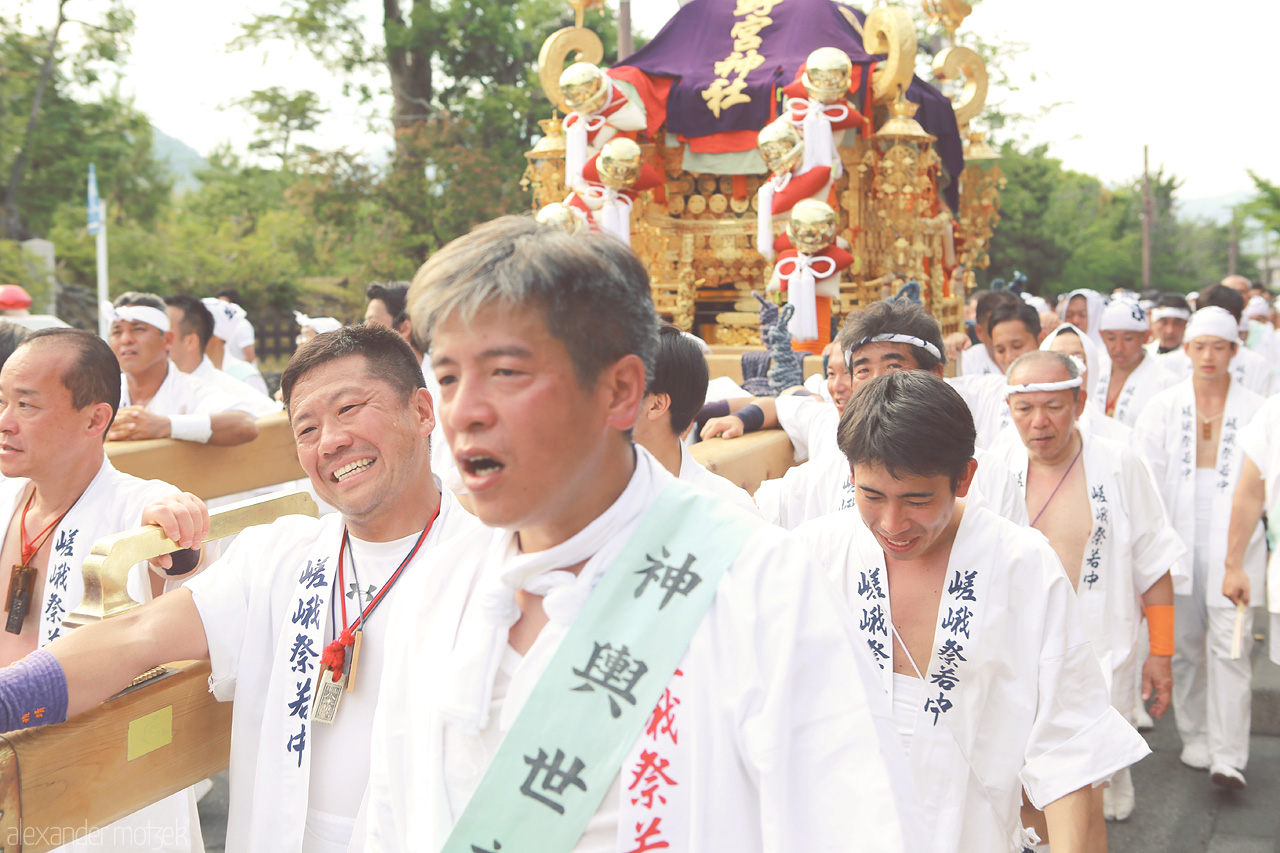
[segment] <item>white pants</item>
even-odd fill
[[[1184,745],[1200,744],[1207,747],[1211,763],[1224,764],[1243,772],[1247,764],[1251,718],[1251,662],[1253,610],[1246,610],[1241,658],[1232,661],[1230,655],[1236,612],[1234,608],[1208,607],[1205,600],[1204,573],[1197,565],[1191,596],[1175,596],[1175,653],[1172,660],[1173,678],[1173,704],[1179,733]]]

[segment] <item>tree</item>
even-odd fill
[[[87,31],[86,45],[69,59],[70,79],[83,84],[97,83],[100,63],[116,63],[127,49],[127,38],[132,33],[133,17],[120,0],[115,0],[104,14],[101,23],[91,23],[68,18],[66,8],[69,0],[56,0],[57,19],[47,35],[29,36],[21,32],[22,20],[19,16],[0,17],[0,37],[3,41],[0,70],[0,100],[26,101],[25,120],[20,131],[0,114],[0,151],[12,151],[6,183],[0,191],[0,233],[12,239],[25,239],[35,234],[22,205],[23,189],[33,196],[30,178],[38,158],[49,150],[44,130],[37,134],[41,121],[59,94],[56,90],[67,82],[60,68],[59,47],[64,25],[71,23],[82,25]],[[41,70],[32,87],[28,70],[38,63]]]
[[[328,110],[320,105],[319,99],[315,92],[306,90],[290,94],[279,86],[260,90],[255,90],[247,97],[235,102],[256,118],[259,124],[249,150],[260,151],[280,159],[282,170],[290,167],[290,145],[295,134],[308,132],[315,129],[321,118]],[[301,145],[302,150],[309,152],[315,150]]]

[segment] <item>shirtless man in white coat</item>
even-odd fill
[[[826,570],[852,608],[865,654],[880,667],[881,685],[892,700],[895,723],[906,747],[927,835],[938,853],[1015,850],[1033,841],[1018,819],[1022,790],[1046,813],[1055,853],[1085,850],[1092,786],[1150,752],[1137,732],[1110,706],[1103,675],[1084,629],[1075,595],[1057,556],[1041,535],[963,501],[975,473],[973,419],[959,395],[940,379],[921,371],[902,371],[871,380],[852,398],[840,422],[840,445],[853,469],[858,505],[809,523],[796,531],[807,550]]]

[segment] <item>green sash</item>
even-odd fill
[[[677,480],[662,489],[616,561],[604,572],[528,698],[445,845],[444,853],[493,853],[497,851],[553,853],[572,850],[617,774],[628,752],[679,663],[716,592],[719,581],[759,522]]]

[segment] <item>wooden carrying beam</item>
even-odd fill
[[[708,469],[724,477],[753,494],[763,480],[781,477],[794,463],[794,449],[785,432],[779,429],[769,429],[744,435],[730,440],[715,438],[702,441],[690,448],[691,455]]]
[[[100,828],[228,767],[232,703],[217,702],[208,691],[209,663],[189,661],[168,664],[145,673],[130,687],[100,705],[57,726],[19,730],[0,736],[0,852],[42,853],[96,828]],[[108,537],[96,543],[84,565],[86,599],[63,623],[72,627],[116,615],[136,605],[123,590],[128,568],[137,562],[174,551],[178,546],[152,526]],[[265,496],[211,512],[211,539],[231,535],[249,526],[267,523],[287,514],[317,515],[316,505],[305,491]]]
[[[305,477],[297,458],[293,434],[285,412],[265,415],[257,421],[259,435],[253,442],[234,446],[215,446],[169,439],[107,442],[106,454],[118,470],[145,479],[158,479],[168,482],[205,500],[277,485]]]

